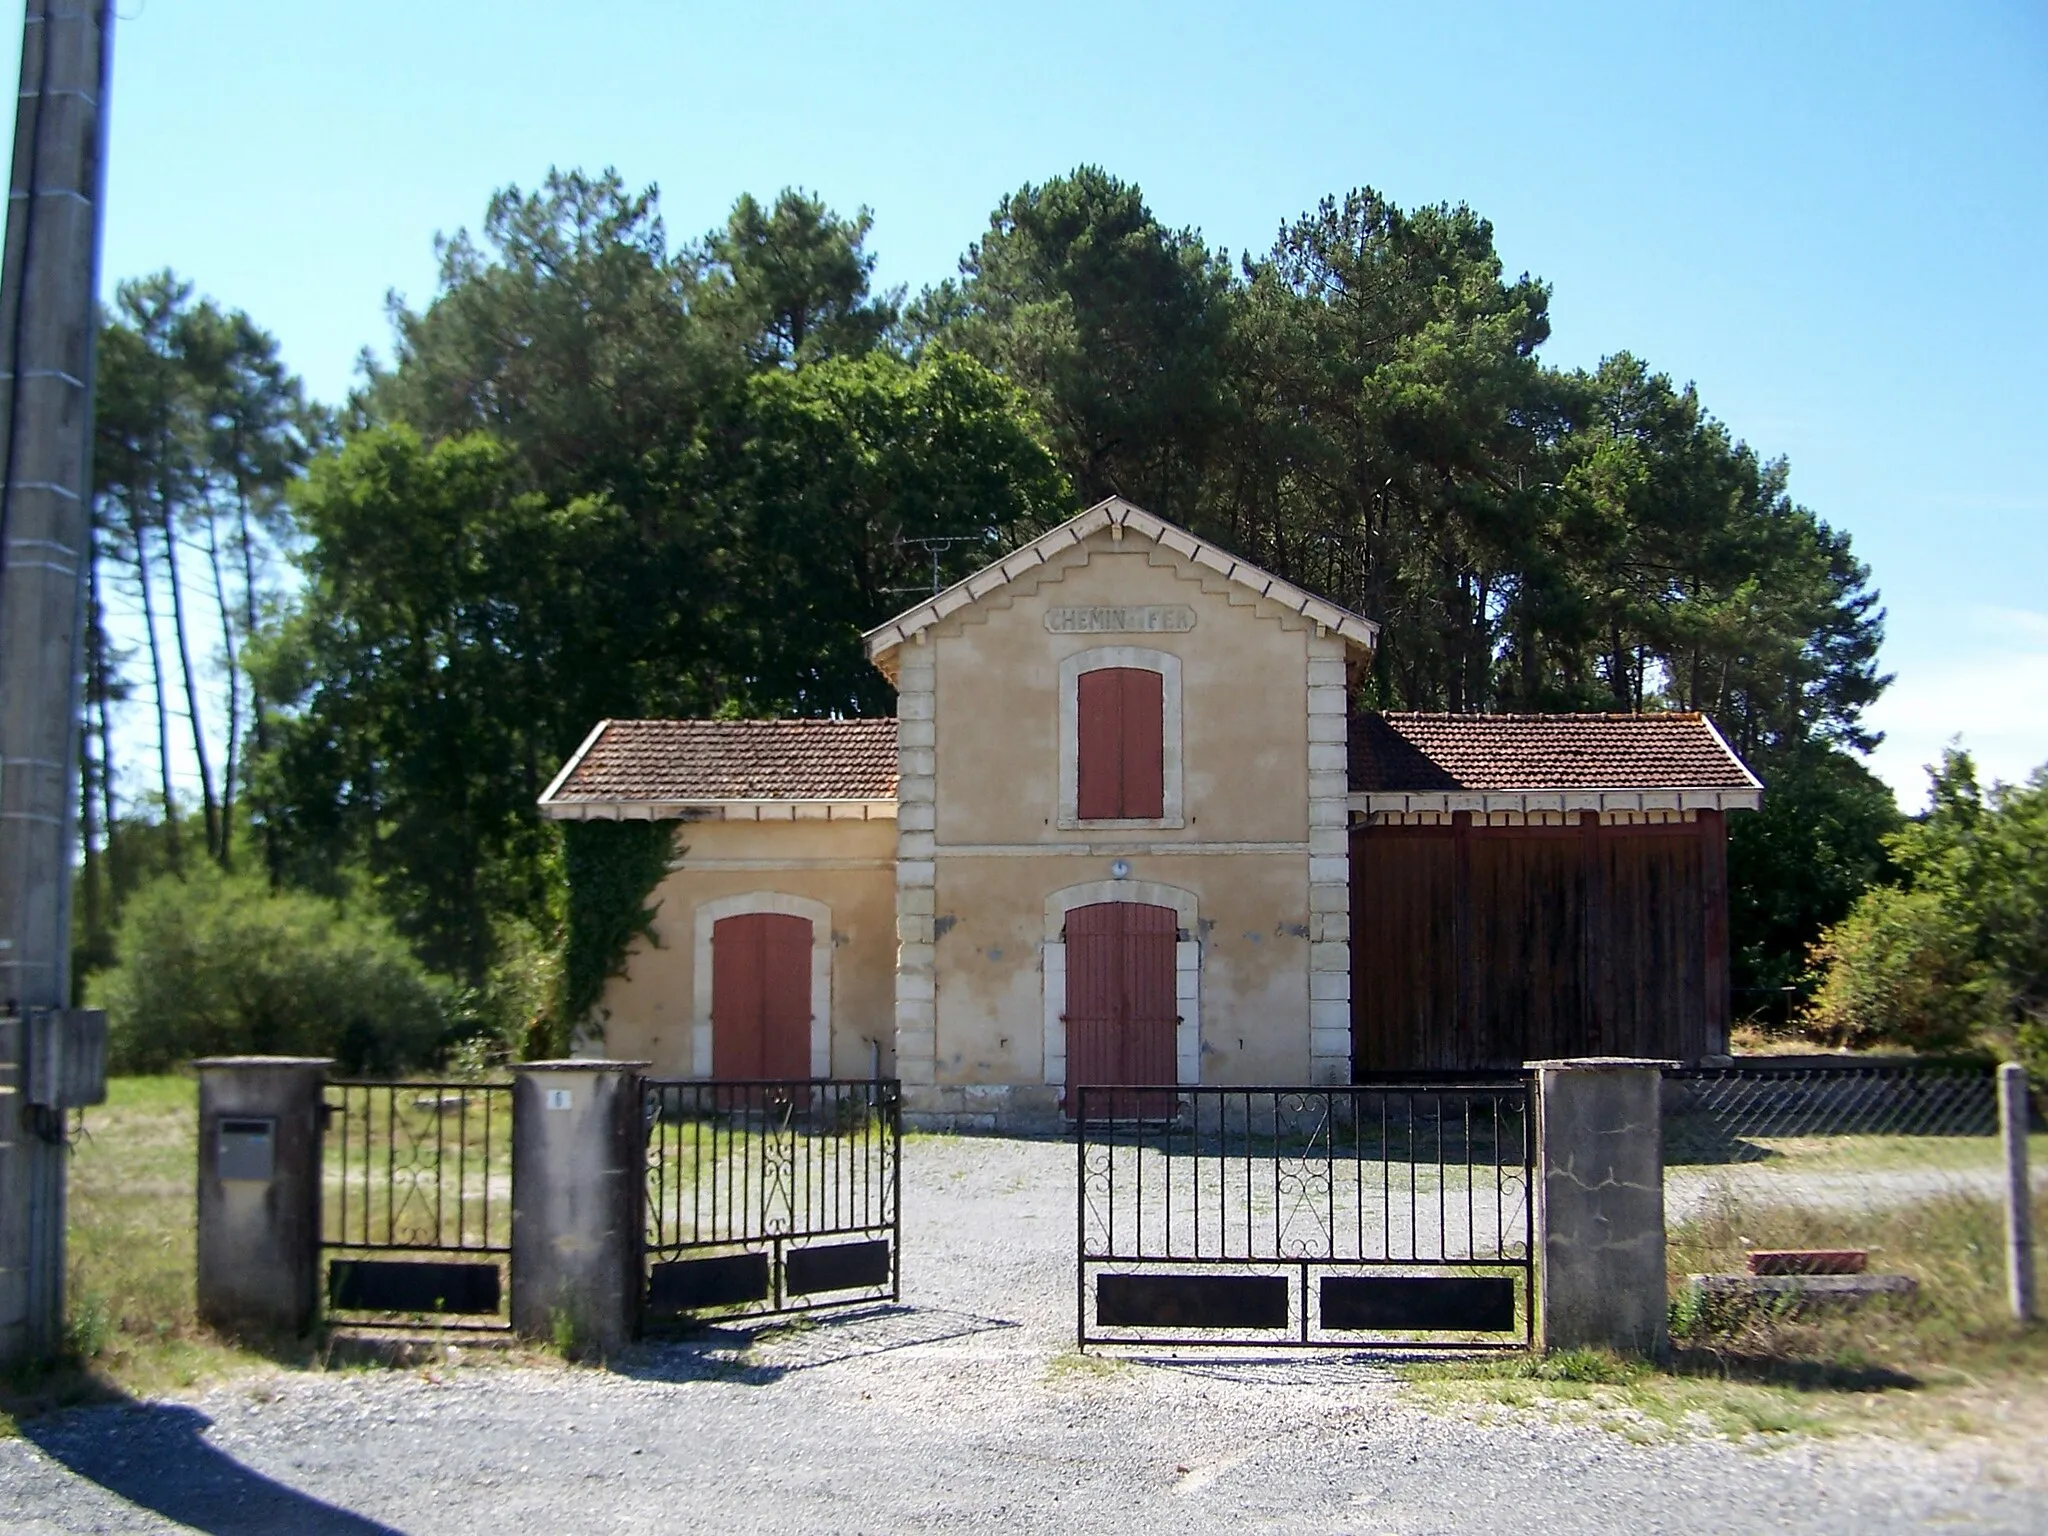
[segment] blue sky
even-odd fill
[[[658,183],[672,239],[718,223],[736,194],[802,184],[844,210],[871,205],[882,282],[916,287],[947,274],[1002,192],[1092,161],[1143,187],[1158,215],[1234,250],[1266,247],[1279,224],[1328,194],[1369,183],[1402,203],[1467,202],[1493,221],[1504,260],[1555,285],[1553,363],[1587,364],[1624,347],[1699,389],[1709,408],[1766,455],[1789,457],[1795,496],[1853,534],[1891,614],[1884,664],[1899,679],[1872,719],[1890,735],[1874,766],[1916,805],[1925,764],[1959,734],[1988,771],[2013,779],[2048,759],[2048,436],[2041,429],[2048,330],[2048,6],[2020,1],[1947,5],[1476,5],[772,4],[124,0],[116,51],[105,253],[107,283],[167,264],[272,330],[316,395],[339,398],[360,347],[385,347],[384,295],[431,296],[434,233],[476,223],[494,187],[537,182],[550,165],[617,168],[633,184]]]

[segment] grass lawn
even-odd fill
[[[0,1384],[0,1431],[9,1428],[9,1415],[79,1402],[145,1395],[191,1386],[265,1363],[264,1357],[213,1336],[196,1318],[194,1296],[197,1081],[181,1076],[112,1079],[107,1103],[85,1111],[85,1131],[74,1151],[69,1184],[69,1358]]]
[[[1961,1193],[1937,1195],[1876,1210],[1809,1207],[1731,1195],[1669,1231],[1673,1357],[1664,1369],[1579,1351],[1544,1359],[1420,1364],[1407,1368],[1412,1389],[1428,1400],[1477,1408],[1530,1408],[1606,1425],[1637,1440],[1698,1431],[1740,1437],[1870,1430],[1937,1435],[1994,1430],[2039,1441],[2048,1436],[2048,1323],[2016,1324],[2008,1315],[2001,1209],[1989,1200]],[[1740,1273],[1750,1248],[1867,1248],[1873,1272],[1908,1273],[1920,1283],[1917,1296],[1846,1309],[1798,1310],[1701,1306],[1684,1284],[1691,1273]],[[2048,1194],[2036,1193],[2036,1233],[2048,1232]]]

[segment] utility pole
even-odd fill
[[[46,1357],[61,1345],[64,1319],[65,1107],[87,1101],[64,1083],[75,1074],[81,1018],[70,1010],[70,880],[75,828],[85,584],[92,555],[90,500],[93,354],[113,6],[105,0],[27,0],[14,153],[0,277],[0,1366]]]

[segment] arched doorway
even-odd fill
[[[1064,917],[1066,1085],[1174,1084],[1178,1079],[1176,1045],[1180,1014],[1177,999],[1176,950],[1179,917],[1173,908],[1128,901],[1109,901],[1070,908]],[[1143,1114],[1153,1112],[1150,1107],[1133,1107]]]
[[[712,927],[711,1074],[716,1079],[788,1079],[812,1076],[812,986],[813,924],[808,918],[772,912],[745,912],[717,919]]]

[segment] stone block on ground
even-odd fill
[[[1696,1274],[1689,1277],[1688,1284],[1697,1293],[1720,1302],[1754,1306],[1791,1304],[1796,1311],[1818,1306],[1851,1307],[1879,1298],[1909,1298],[1917,1294],[1918,1282],[1908,1275],[1859,1273],[1855,1274]]]

